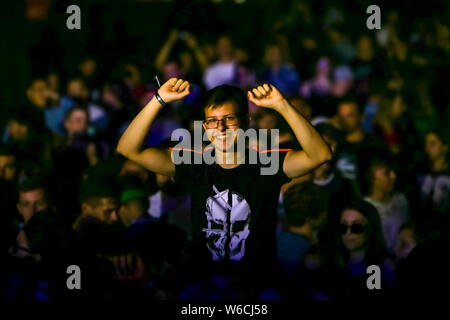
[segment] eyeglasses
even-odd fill
[[[350,233],[355,234],[360,234],[364,233],[366,226],[362,224],[357,223],[349,225],[343,224],[341,223],[338,227],[338,232],[343,235],[346,234],[348,229],[350,229]]]
[[[205,124],[207,128],[212,129],[214,129],[218,127],[219,123],[220,122],[224,123],[226,127],[232,127],[237,125],[238,123],[238,117],[229,115],[231,116],[227,116],[221,119],[217,119],[213,118],[205,120],[204,121]]]

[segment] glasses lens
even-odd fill
[[[364,231],[364,225],[360,224],[353,224],[351,227],[351,233],[356,234],[362,234]]]
[[[237,117],[231,116],[225,118],[225,122],[227,126],[233,126],[237,124]]]

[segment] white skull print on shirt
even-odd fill
[[[239,261],[245,254],[245,243],[250,232],[249,228],[249,224],[251,217],[251,212],[250,207],[246,199],[237,193],[228,189],[220,192],[213,184],[214,195],[208,198],[206,202],[206,215],[208,227],[202,229],[206,234],[206,238],[207,246],[212,255],[213,260],[227,259]]]

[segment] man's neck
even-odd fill
[[[216,160],[219,165],[223,168],[227,169],[231,169],[236,167],[245,162],[245,154],[241,152],[237,151],[229,152],[218,150],[217,147],[215,151],[216,153]]]
[[[346,137],[346,141],[349,143],[357,143],[361,142],[364,138],[365,137],[365,133],[363,129],[361,127],[353,132],[348,134]]]
[[[392,199],[392,193],[388,193],[378,190],[374,189],[370,195],[369,198],[377,202],[385,204],[390,202]]]

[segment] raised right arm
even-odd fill
[[[175,173],[175,166],[171,158],[170,149],[149,148],[141,150],[145,138],[157,114],[162,106],[154,96],[150,101],[139,113],[133,120],[120,139],[117,146],[116,151],[131,160],[151,171],[168,176],[173,177]],[[189,83],[181,79],[172,78],[165,82],[158,91],[162,99],[167,103],[180,99],[189,94]]]

